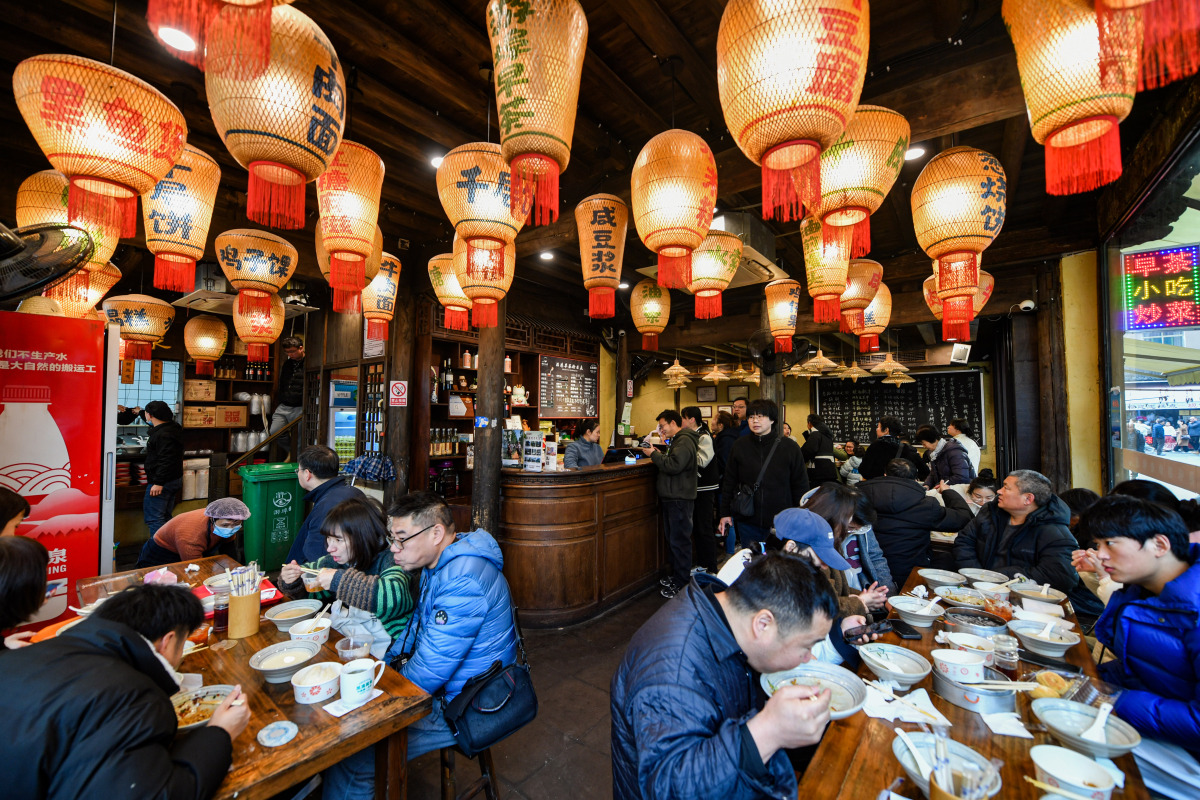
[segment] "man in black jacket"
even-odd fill
[[[958,568],[974,567],[997,571],[1012,578],[1019,572],[1038,584],[1045,583],[1068,594],[1079,580],[1070,558],[1077,543],[1069,529],[1070,508],[1054,494],[1047,478],[1034,470],[1016,470],[1007,476],[994,501],[981,509],[976,518],[960,532],[954,544],[953,553]]]
[[[298,480],[302,489],[306,491],[304,501],[312,505],[289,549],[285,564],[294,561],[301,564],[316,560],[326,554],[326,542],[321,530],[326,515],[341,502],[350,499],[366,500],[366,495],[358,488],[348,485],[339,474],[340,462],[336,452],[324,445],[310,445],[300,452],[298,459]]]
[[[887,464],[887,475],[859,482],[856,486],[870,501],[877,515],[874,531],[897,587],[902,589],[912,570],[929,566],[931,559],[931,531],[959,531],[973,519],[969,506],[957,491],[952,490],[941,493],[945,506],[927,494],[923,486],[915,480],[915,470],[909,461],[898,457]]]
[[[918,478],[924,480],[930,471],[913,446],[903,442],[904,431],[900,419],[890,416],[884,416],[878,421],[876,429],[876,439],[867,449],[859,468],[859,472],[863,480],[884,476],[887,463],[895,458],[902,458],[911,462],[914,466]]]
[[[4,689],[0,694],[0,714],[6,721],[6,744],[0,750],[0,770],[5,782],[4,796],[29,800],[88,800],[92,798],[151,798],[205,800],[215,793],[232,763],[232,742],[249,722],[248,704],[231,705],[243,696],[238,686],[213,714],[207,726],[177,736],[177,720],[170,697],[178,689],[173,671],[180,664],[187,635],[203,622],[203,606],[192,593],[174,586],[143,585],[113,595],[82,623],[46,642],[2,654]]]
[[[146,447],[144,465],[148,486],[143,502],[144,519],[149,530],[150,539],[170,518],[178,494],[182,487],[183,465],[183,431],[181,426],[173,420],[173,413],[168,405],[161,401],[152,401],[145,406],[144,415],[151,428]]]
[[[281,347],[286,359],[280,371],[278,394],[268,433],[273,434],[301,415],[303,411],[304,379],[304,349],[302,339],[290,335],[281,341]],[[275,443],[286,453],[290,452],[290,435],[284,435]]]
[[[698,486],[697,456],[699,445],[698,429],[684,427],[680,415],[671,409],[666,409],[657,416],[658,430],[663,438],[670,441],[669,449],[664,453],[651,446],[642,447],[643,453],[651,459],[657,468],[656,488],[662,513],[663,530],[667,541],[671,575],[662,581],[663,588],[661,592],[665,597],[671,598],[688,583],[692,562],[692,543],[693,510]]]
[[[734,523],[740,543],[761,551],[761,543],[766,541],[776,514],[785,509],[798,506],[800,499],[809,489],[807,473],[799,445],[793,440],[777,435],[778,407],[772,400],[756,399],[749,404],[747,412],[750,435],[738,439],[732,447],[722,483],[720,531],[723,535],[730,524]],[[748,491],[760,480],[758,490],[753,493],[753,512],[747,516],[733,510],[735,496],[743,486]]]

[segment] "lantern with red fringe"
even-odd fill
[[[589,317],[596,319],[612,318],[615,314],[615,291],[619,286],[623,265],[623,257],[628,225],[628,208],[622,198],[609,194],[597,194],[584,199],[576,206],[575,217],[577,225],[584,287],[589,291]]]
[[[757,0],[732,0],[724,8],[717,39],[717,74],[720,99],[727,127],[743,153],[763,170],[763,218],[785,221],[802,218],[801,205],[814,210],[822,194],[819,155],[838,140],[858,103],[865,77],[869,40],[869,5],[863,0],[795,0],[783,3],[764,3]]]
[[[478,250],[472,251],[461,237],[455,237],[452,247],[452,266],[462,292],[472,301],[471,324],[477,328],[494,327],[498,326],[498,303],[505,297],[511,286],[515,271],[515,244],[510,243],[505,246],[503,253],[503,267],[498,274],[477,264],[472,276],[469,263],[472,258],[486,259],[491,257],[490,252]]]
[[[710,227],[717,195],[717,175],[714,156],[704,139],[687,131],[673,129],[656,135],[641,150],[632,169],[632,207],[636,229],[643,243],[658,256],[658,285],[668,288],[684,288],[691,282],[691,252],[702,242]]]
[[[120,325],[120,336],[126,347],[122,359],[151,360],[153,346],[161,341],[173,321],[174,308],[164,301],[140,294],[112,297],[102,302],[107,321]]]
[[[452,253],[443,253],[435,256],[429,260],[427,268],[431,283],[439,302],[445,308],[443,326],[449,330],[465,331],[469,329],[468,312],[472,305],[471,300],[463,292],[454,271]]]
[[[332,273],[333,263],[329,253],[324,244],[327,220],[318,220],[315,229],[315,246],[319,270],[332,287]],[[332,291],[332,309],[338,313],[358,313],[361,309],[361,293],[348,289],[334,287]],[[381,229],[376,224],[374,233],[372,250],[363,265],[365,280],[369,282],[377,276],[381,265],[383,239]]]
[[[1137,90],[1158,88],[1200,71],[1200,5],[1193,0],[1094,0],[1100,25],[1101,49],[1108,50],[1113,32],[1119,37],[1121,28],[1125,23],[1121,15],[1132,12],[1140,14],[1143,28],[1141,59]]]
[[[927,254],[938,261],[938,280],[944,307],[944,327],[969,323],[972,318],[971,299],[977,291],[979,256],[1001,230],[1006,212],[1006,177],[999,160],[984,151],[969,147],[954,147],[940,153],[929,161],[914,183],[911,199],[913,222],[918,242]]]
[[[379,156],[367,147],[343,140],[328,170],[317,179],[317,195],[323,233],[323,242],[330,258],[329,284],[335,289],[353,293],[361,292],[366,285],[365,262],[372,252],[379,214],[380,197],[384,175],[384,165]]]
[[[800,227],[805,264],[807,290],[814,303],[814,322],[819,323],[839,322],[841,297],[847,286],[850,243],[849,237],[836,237],[828,238],[822,233],[823,225],[815,216],[809,216],[804,219]]]
[[[1085,192],[1115,181],[1122,171],[1118,124],[1131,112],[1137,85],[1140,21],[1138,13],[1108,14],[1109,27],[1103,49],[1093,0],[1005,0],[1001,9],[1017,54],[1017,61],[1034,139],[1045,147],[1046,191],[1053,196]]]
[[[702,243],[693,251],[692,278],[687,288],[695,297],[695,314],[698,319],[712,319],[722,316],[722,295],[733,279],[741,262],[743,247],[742,240],[735,234],[718,230],[710,230]]]
[[[879,336],[888,326],[892,309],[892,296],[889,288],[884,283],[880,283],[874,298],[863,312],[863,321],[861,326],[851,326],[851,332],[859,337],[860,352],[872,352],[880,350]]]
[[[288,283],[298,266],[298,254],[295,248],[283,238],[269,232],[250,229],[233,229],[218,235],[214,242],[217,258],[228,281],[239,292],[235,307],[243,314],[270,314],[271,298]]]
[[[769,282],[764,289],[770,330],[774,338],[775,352],[792,352],[792,337],[795,331],[798,317],[798,305],[801,288],[799,281],[791,279],[780,279]]]
[[[13,75],[14,95],[19,109],[37,143],[55,168],[69,178],[68,215],[70,223],[87,229],[92,226],[117,228],[122,238],[136,236],[137,197],[151,190],[180,157],[188,132],[183,114],[161,92],[131,74],[102,63],[73,55],[37,55],[19,63]]]
[[[882,279],[883,269],[882,265],[870,259],[857,258],[850,261],[847,276],[846,287],[840,298],[841,324],[840,329],[841,333],[851,333],[854,326],[860,327],[864,324],[863,320],[864,312],[874,298]]]
[[[241,56],[236,68],[246,74],[253,75],[263,72],[270,60],[271,6],[290,4],[293,0],[148,0],[146,17],[149,29],[170,54],[203,71],[207,42],[212,39],[227,46],[236,46]]]
[[[401,269],[401,263],[397,257],[387,253],[382,253],[380,271],[362,293],[363,316],[368,320],[366,337],[371,340],[382,341],[388,339],[388,323],[393,318],[398,288],[398,279]]]
[[[529,216],[529,224],[543,225],[558,220],[559,176],[568,164],[578,102],[581,71],[587,44],[588,24],[583,10],[575,0],[531,0],[519,3],[502,0],[492,0],[487,5],[486,17],[493,57],[495,91],[503,159],[511,169],[511,202],[514,215],[522,208]]]
[[[924,299],[935,319],[943,322],[942,339],[948,342],[971,340],[970,321],[947,325],[944,320],[944,304],[939,296],[938,277],[936,272],[924,281],[923,286]],[[988,301],[994,289],[995,282],[993,276],[981,269],[978,273],[978,285],[976,293],[972,298],[972,319],[978,316]]]
[[[213,121],[230,154],[249,171],[247,218],[260,224],[283,229],[304,228],[305,186],[325,172],[339,148],[345,123],[345,84],[341,64],[328,38],[310,18],[290,6],[277,6],[271,11],[270,62],[258,76],[245,76],[236,66],[244,56],[237,42],[210,38],[205,61],[205,88]]]
[[[143,218],[147,249],[156,255],[153,284],[156,288],[189,293],[194,289],[196,263],[204,253],[221,173],[217,162],[202,151],[187,144],[175,166],[142,199]]]
[[[879,106],[859,105],[841,137],[820,155],[821,193],[818,215],[821,220],[826,239],[839,232],[852,232],[850,255],[855,258],[866,255],[870,249],[870,217],[880,206],[893,185],[904,163],[910,135],[910,127],[904,116],[894,111]]]
[[[228,331],[224,321],[212,315],[199,315],[188,320],[184,328],[184,341],[187,352],[195,361],[195,375],[200,376],[210,376],[214,374],[214,365],[224,354],[228,338]]]
[[[282,331],[285,319],[285,307],[282,299],[276,293],[269,296],[270,305],[267,313],[257,309],[245,313],[235,307],[233,315],[234,326],[239,338],[248,345],[248,361],[258,363],[268,362],[270,358],[270,347],[278,338]]]
[[[89,314],[95,310],[95,306],[121,278],[121,273],[112,263],[104,264],[90,263],[86,272],[87,286],[81,291],[55,297],[59,302],[65,316],[73,318],[87,318]]]
[[[470,278],[496,282],[504,279],[506,246],[514,241],[528,215],[528,210],[514,209],[510,205],[509,169],[501,155],[501,147],[497,144],[477,142],[454,148],[444,158],[436,173],[439,198],[457,236],[463,240],[469,253],[466,264]]]
[[[635,285],[630,298],[631,313],[635,327],[642,335],[641,349],[652,351],[658,349],[658,336],[667,326],[670,316],[670,291],[661,287],[652,279],[647,278]]]

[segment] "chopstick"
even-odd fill
[[[319,574],[321,570],[304,567],[300,567],[300,570],[305,573],[312,574]]]
[[[1023,779],[1036,787],[1043,790],[1070,800],[1090,800],[1090,798],[1038,780],[1027,775]]]
[[[963,685],[969,688],[974,687],[982,688],[992,690],[1001,690],[1031,691],[1037,688],[1040,684],[1033,682],[1014,682],[992,681],[985,681],[976,683]]]
[[[208,649],[209,645],[205,645],[194,648],[186,653],[184,655],[190,655],[203,650]]]

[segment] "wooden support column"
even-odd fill
[[[413,360],[413,376],[409,390],[413,410],[411,415],[408,486],[409,491],[428,490],[428,480],[432,391],[432,336],[433,314],[442,310],[426,298],[417,301],[414,322],[415,338]]]
[[[1065,352],[1060,273],[1056,261],[1042,266],[1038,275],[1038,354],[1039,408],[1041,419],[1041,471],[1049,480],[1055,492],[1061,492],[1072,487],[1069,437],[1067,431],[1068,410],[1066,385]]]
[[[760,398],[769,399],[782,406],[782,376],[777,374],[769,376],[762,374],[760,369]],[[770,323],[767,303],[763,302],[761,305],[760,328],[770,331]]]
[[[627,384],[631,376],[631,365],[629,347],[629,336],[625,330],[619,330],[615,367],[616,378],[615,382],[616,394],[614,428],[614,444],[619,447],[624,445],[625,437],[619,433],[625,406],[628,401],[627,394]]]
[[[408,492],[411,481],[412,418],[415,405],[415,391],[419,376],[414,371],[414,357],[416,312],[413,297],[412,270],[403,273],[408,279],[402,278],[392,321],[389,325],[390,341],[390,354],[385,397],[390,398],[391,381],[407,381],[407,406],[391,406],[388,398],[383,445],[383,452],[392,459],[397,474],[396,479],[386,485],[384,497],[385,507]],[[429,407],[427,401],[423,406],[427,415]]]
[[[504,349],[506,334],[506,299],[498,303],[496,327],[480,329],[478,348],[479,366],[477,377],[476,416],[486,418],[488,426],[474,429],[475,460],[474,465],[472,505],[472,525],[496,535],[499,529],[500,507],[501,453],[504,406]]]

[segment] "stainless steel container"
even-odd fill
[[[1016,711],[1015,690],[990,690],[973,687],[969,684],[956,683],[942,674],[935,668],[932,672],[934,692],[956,706],[975,713],[985,714]],[[991,668],[985,668],[985,679],[989,681],[1010,681],[1008,677],[1002,673]]]
[[[1003,618],[980,609],[962,606],[953,606],[946,609],[942,616],[938,621],[943,631],[950,632],[967,633],[987,638],[1008,632],[1007,624]],[[948,618],[951,613],[962,617],[970,617],[991,622],[994,624],[972,624],[968,622],[953,621]]]

